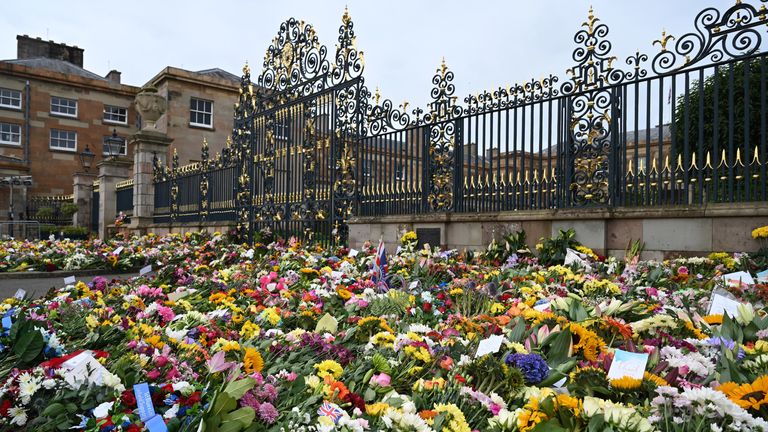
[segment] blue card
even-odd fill
[[[138,409],[140,417],[143,422],[147,422],[151,417],[155,416],[155,412],[149,388],[148,383],[142,383],[134,385],[134,391]]]
[[[144,425],[145,425],[149,432],[167,432],[168,430],[162,416],[157,414],[152,417],[144,421]]]
[[[4,316],[2,319],[2,325],[4,329],[10,329],[12,325],[12,318],[9,316]]]

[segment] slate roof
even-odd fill
[[[96,80],[107,81],[106,78],[71,63],[67,61],[42,57],[36,57],[38,58],[19,59],[3,60],[2,63],[16,64],[32,68],[39,68],[49,70],[55,72],[72,75],[76,75],[82,77]]]
[[[219,68],[212,68],[198,71],[196,73],[204,75],[212,76],[220,79],[239,82],[241,78],[229,72]]]

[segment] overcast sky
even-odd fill
[[[398,104],[404,100],[423,106],[428,100],[432,77],[443,56],[454,74],[459,101],[469,94],[551,74],[563,76],[566,68],[572,65],[573,36],[585,19],[591,3],[597,16],[610,27],[609,38],[622,66],[626,57],[638,49],[652,55],[659,49],[650,45],[664,29],[675,36],[693,30],[693,19],[702,8],[712,5],[722,10],[734,4],[733,0],[627,0],[471,1],[444,0],[440,1],[284,0],[267,2],[223,0],[210,1],[132,0],[125,2],[4,0],[0,17],[0,59],[16,58],[16,34],[25,34],[85,48],[84,58],[85,68],[101,75],[112,69],[121,70],[123,83],[141,86],[167,65],[194,70],[218,67],[239,75],[244,62],[248,60],[257,76],[266,49],[284,19],[292,16],[312,23],[332,57],[343,8],[347,3],[355,26],[358,45],[365,53],[365,79],[371,91],[378,85],[384,95]]]

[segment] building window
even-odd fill
[[[50,112],[54,114],[72,117],[77,117],[77,101],[72,99],[63,98],[57,97],[51,97],[51,107]]]
[[[196,126],[209,127],[209,128],[213,126],[212,119],[212,111],[213,101],[191,98],[190,109],[190,125]]]
[[[127,125],[127,108],[105,105],[103,113],[103,119],[105,122]]]
[[[17,109],[21,109],[21,92],[16,90],[0,88],[0,107]]]
[[[363,160],[362,173],[363,177],[365,177],[370,178],[372,175],[373,167],[373,162],[366,160],[364,162]]]
[[[283,119],[276,120],[274,124],[274,135],[276,139],[288,140],[290,137],[290,120],[287,118],[281,118]]]
[[[405,181],[406,179],[406,172],[405,167],[403,164],[399,164],[396,166],[395,173],[395,180],[400,181]]]
[[[16,124],[8,123],[0,123],[0,144],[5,144],[14,145],[18,146],[21,145],[21,129],[20,125]]]
[[[122,138],[123,137],[119,137],[117,138],[121,141],[119,149],[119,154],[122,155],[127,155],[127,152],[126,139]],[[108,156],[110,155],[108,150],[107,149],[110,144],[106,140],[111,138],[111,135],[108,136],[104,136],[103,139],[103,155]]]
[[[52,129],[50,133],[50,148],[56,150],[72,151],[73,153],[77,148],[77,132],[71,131]]]

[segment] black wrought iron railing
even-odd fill
[[[27,198],[26,215],[16,215],[16,220],[30,220],[37,221],[45,225],[50,225],[63,226],[72,225],[73,221],[72,214],[64,211],[62,207],[66,204],[74,201],[73,195],[32,195]]]
[[[177,157],[170,168],[156,166],[155,221],[232,221],[241,233],[250,237],[261,228],[344,241],[348,217],[457,212],[465,213],[593,207],[699,206],[715,202],[766,201],[768,142],[768,52],[763,35],[768,27],[766,0],[741,1],[723,11],[708,7],[695,16],[693,32],[676,37],[662,32],[656,54],[637,52],[620,61],[612,52],[608,28],[591,10],[574,37],[573,64],[563,77],[554,75],[470,95],[459,101],[453,83],[454,76],[444,61],[435,71],[429,106],[409,110],[407,101],[398,106],[364,86],[362,56],[356,49],[352,22],[347,12],[343,15],[335,57],[330,62],[311,25],[292,19],[284,22],[265,59],[264,68],[255,86],[246,65],[234,119],[233,134],[222,155],[211,159],[205,142],[201,164],[179,168]],[[281,56],[289,48],[300,55]]]

